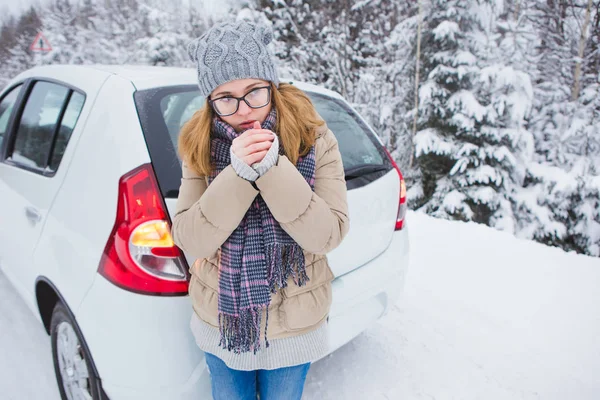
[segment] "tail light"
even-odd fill
[[[147,295],[169,296],[186,295],[188,291],[188,272],[187,264],[179,248],[173,242],[170,232],[170,224],[166,208],[151,165],[145,164],[126,174],[119,181],[118,203],[116,220],[99,265],[99,273],[114,284],[126,290]]]
[[[400,182],[400,192],[398,210],[397,217],[395,225],[395,230],[397,231],[402,229],[404,225],[407,210],[406,197],[406,186],[405,181],[401,172],[398,166],[391,155],[388,150],[384,148],[387,154],[390,161],[397,172],[399,176]]]

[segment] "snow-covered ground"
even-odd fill
[[[53,369],[51,354],[50,339],[41,325],[18,295],[0,270],[0,400],[60,400]]]
[[[521,240],[481,225],[437,220],[422,214],[409,212],[408,221],[411,243],[411,266],[404,295],[387,316],[348,345],[311,367],[305,391],[305,399],[575,399],[600,399],[600,259],[570,254],[532,242]],[[51,362],[48,336],[0,273],[0,398],[9,400],[34,399],[58,400]]]

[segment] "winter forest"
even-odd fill
[[[0,37],[0,88],[23,70],[39,64],[143,64],[163,66],[192,66],[185,49],[188,42],[221,18],[247,18],[272,25],[275,37],[272,49],[278,57],[281,76],[316,83],[341,93],[369,122],[396,159],[407,181],[409,207],[437,217],[482,223],[514,235],[585,254],[600,256],[600,0],[244,0],[220,0],[219,13],[179,0],[52,0],[18,15],[2,15]],[[44,54],[28,50],[37,33],[42,31],[54,50]]]

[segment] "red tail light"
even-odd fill
[[[145,164],[126,174],[119,180],[119,188],[117,214],[115,224],[107,243],[99,265],[99,273],[114,284],[124,289],[141,294],[167,296],[186,295],[188,291],[188,272],[187,264],[180,250],[174,245],[170,232],[170,223],[163,199],[150,164]]]
[[[400,182],[400,190],[399,203],[397,217],[395,225],[395,230],[400,230],[403,228],[406,214],[407,210],[406,199],[406,185],[401,172],[398,166],[391,155],[387,149],[385,149],[389,159],[393,166],[396,170],[399,176]]]

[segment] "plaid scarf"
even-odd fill
[[[239,353],[252,351],[256,353],[261,348],[260,333],[262,312],[265,311],[265,346],[269,346],[266,334],[268,323],[268,309],[271,299],[271,293],[276,293],[277,288],[286,288],[288,277],[292,276],[296,285],[303,286],[308,281],[302,248],[285,232],[274,218],[262,197],[259,193],[238,226],[220,248],[218,307],[219,314],[220,346],[225,349]],[[231,126],[216,117],[213,121],[213,128],[211,136],[211,160],[215,166],[209,180],[209,185],[219,173],[230,164],[230,149],[233,139],[239,135]],[[298,160],[297,168],[314,191],[315,176],[315,151],[313,146],[308,154]],[[273,108],[262,125],[263,129],[275,130],[276,112]],[[283,149],[280,144],[279,154],[283,154]]]

